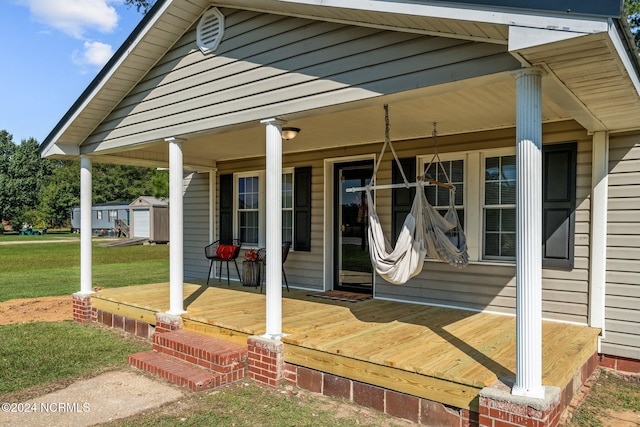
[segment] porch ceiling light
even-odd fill
[[[286,140],[290,140],[296,137],[300,131],[300,128],[290,127],[283,127],[281,132],[282,138]]]

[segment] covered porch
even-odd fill
[[[516,317],[374,299],[357,302],[347,302],[316,298],[313,291],[293,289],[282,294],[282,321],[285,364],[298,366],[478,413],[480,391],[498,379],[514,380],[516,370]],[[185,283],[183,296],[186,313],[181,315],[184,329],[245,345],[248,337],[265,334],[265,296],[256,289],[216,282],[209,286],[197,283]],[[591,372],[596,362],[598,329],[588,327],[545,321],[542,327],[542,384],[559,388],[563,394],[561,400],[571,399],[581,383],[585,371]],[[156,314],[169,310],[169,283],[164,283],[103,290],[92,296],[92,306],[97,312],[97,321],[103,323],[115,315],[155,325]]]

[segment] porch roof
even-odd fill
[[[546,69],[543,99],[543,121],[548,122],[574,119],[590,131],[618,131],[637,130],[640,113],[640,67],[623,20],[601,16],[534,12],[526,10],[468,6],[448,1],[436,6],[432,2],[356,1],[350,2],[307,0],[228,0],[212,3],[205,0],[159,0],[105,67],[42,143],[41,152],[44,157],[75,157],[82,153],[82,143],[190,27],[209,6],[228,7],[414,33],[507,45],[510,53],[524,65],[535,65]],[[370,125],[384,103],[394,102],[395,118],[393,139],[406,139],[430,136],[431,130],[427,123],[438,120],[440,132],[450,134],[515,126],[515,86],[509,73],[502,73],[336,106],[319,111],[298,111],[281,118],[303,129],[303,137],[282,151],[302,151],[340,145],[369,143],[380,140],[381,128]],[[263,144],[256,144],[249,153],[245,141],[263,139],[263,129],[255,123],[229,123],[204,133],[167,136],[189,138],[189,144],[185,144],[185,166],[195,168],[211,165],[211,161],[263,155]],[[101,161],[154,166],[167,165],[166,144],[141,138],[124,151],[103,154]],[[223,144],[208,144],[209,154],[198,140],[218,134]]]

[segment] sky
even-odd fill
[[[0,130],[5,130],[13,135],[13,140],[16,145],[32,136],[41,144],[50,132],[143,17],[135,8],[125,6],[121,0],[0,0],[0,51],[2,58],[0,65]]]

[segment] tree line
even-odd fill
[[[80,187],[80,166],[78,161],[44,159],[40,157],[38,140],[31,138],[22,140],[20,144],[14,143],[12,134],[5,130],[0,130],[0,218],[4,224],[11,224],[16,231],[26,224],[39,228],[69,227],[71,207],[79,205]],[[168,172],[154,169],[110,164],[94,164],[92,170],[93,203],[130,202],[142,195],[150,195],[156,197],[169,197]],[[4,227],[0,227],[1,234]]]

